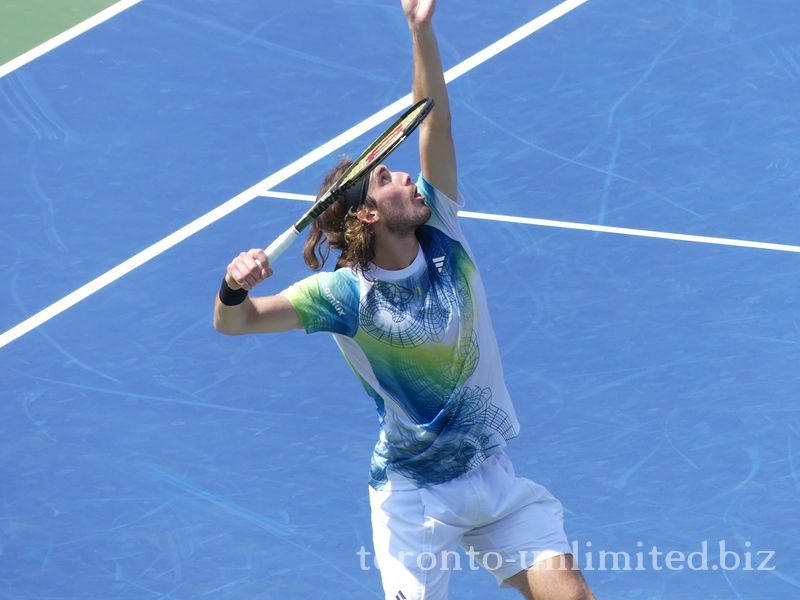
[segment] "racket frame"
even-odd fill
[[[265,250],[270,266],[314,220],[341,197],[347,189],[353,186],[366,176],[408,138],[430,112],[434,104],[434,100],[428,97],[418,101],[385,130],[353,163],[337,181],[314,204],[294,225],[289,228],[267,247]],[[414,113],[414,117],[406,125],[402,124]]]

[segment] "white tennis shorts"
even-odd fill
[[[381,573],[386,600],[447,600],[450,575],[453,571],[483,569],[493,573],[501,587],[510,587],[505,580],[542,560],[572,552],[564,531],[562,506],[544,487],[526,479],[516,477],[511,462],[503,452],[498,452],[472,471],[456,479],[431,487],[405,491],[380,492],[370,488],[375,559]],[[456,552],[460,545],[466,556]]]

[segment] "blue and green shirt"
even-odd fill
[[[489,315],[484,289],[472,254],[461,231],[457,213],[464,200],[452,201],[421,177],[417,184],[433,214],[428,222],[416,230],[421,249],[412,265],[396,272],[373,267],[365,277],[348,268],[312,275],[282,292],[293,304],[306,332],[330,332],[369,395],[375,400],[380,422],[380,436],[371,460],[370,483],[377,490],[399,490],[425,487],[451,480],[473,469],[515,437],[520,429],[504,381],[500,356]]]

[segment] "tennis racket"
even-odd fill
[[[434,104],[433,98],[425,98],[414,105],[399,118],[359,156],[340,178],[297,222],[271,243],[265,251],[271,266],[274,262],[314,220],[343,195],[345,191],[365,177],[403,142],[417,127],[429,113]]]

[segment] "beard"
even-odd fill
[[[402,236],[413,234],[419,226],[426,224],[431,216],[431,208],[424,204],[418,211],[411,215],[384,217],[384,221],[387,231],[395,235]]]

